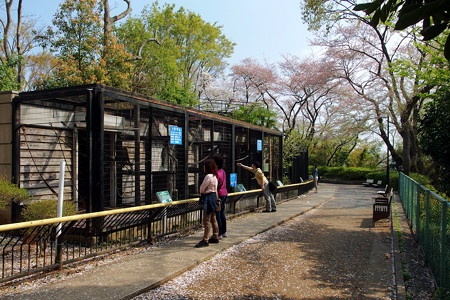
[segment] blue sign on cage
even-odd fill
[[[263,149],[263,147],[262,140],[257,140],[257,151],[262,151]]]
[[[235,173],[230,173],[230,187],[235,187],[237,184],[237,174]]]
[[[182,145],[182,127],[175,126],[171,125],[170,128],[170,144],[181,145]]]

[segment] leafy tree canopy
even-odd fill
[[[120,88],[127,88],[131,65],[128,61],[131,57],[124,49],[122,45],[118,44],[114,36],[109,35],[107,40],[103,27],[103,3],[96,0],[86,0],[80,1],[66,0],[61,3],[53,21],[54,28],[50,28],[42,38],[44,47],[48,46],[57,58],[56,72],[43,79],[40,88],[45,88],[94,83],[102,83]]]
[[[450,139],[450,118],[448,117],[450,114],[450,92],[448,92],[442,96],[442,98],[428,103],[426,106],[426,112],[421,121],[419,129],[420,135],[420,142],[423,150],[426,154],[430,155],[442,173],[440,185],[442,186],[447,194],[450,194],[450,148],[448,142]]]
[[[255,125],[262,126],[268,128],[274,128],[277,122],[276,118],[278,114],[265,108],[261,103],[257,102],[253,102],[248,105],[244,106],[240,106],[237,110],[233,111],[231,115],[232,118],[247,122]]]
[[[445,31],[450,25],[450,1],[440,0],[377,0],[363,4],[358,4],[353,9],[357,11],[363,11],[368,15],[372,15],[371,25],[375,27],[381,22],[386,22],[392,13],[398,13],[398,18],[395,25],[395,30],[402,30],[419,23],[422,22],[422,29],[421,33],[425,41],[433,39]],[[447,32],[447,37],[444,54],[447,59],[450,59],[450,37]]]
[[[17,81],[17,64],[19,63],[19,59],[10,57],[6,59],[0,60],[0,91],[18,90],[20,88],[20,84]]]
[[[223,35],[220,26],[206,22],[197,14],[182,8],[175,10],[175,4],[166,4],[161,7],[156,3],[144,9],[140,17],[130,18],[118,28],[118,35],[122,44],[126,45],[127,50],[134,55],[133,65],[132,91],[189,106],[194,105],[201,92],[200,86],[200,80],[205,73],[215,76],[221,73],[226,65],[224,60],[232,54],[234,44]]]

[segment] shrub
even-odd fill
[[[366,179],[372,179],[376,182],[380,180],[385,184],[386,180],[386,171],[378,171],[372,170],[372,171],[366,174]],[[391,174],[390,173],[390,178],[391,178]],[[391,173],[393,172],[389,172]]]
[[[42,200],[40,201],[34,201],[26,206],[21,213],[22,221],[27,221],[38,220],[42,219],[53,218],[57,216],[57,206],[58,200]],[[73,215],[77,213],[76,207],[73,202],[69,201],[64,201],[63,210],[63,216]]]
[[[424,186],[432,185],[431,184],[431,180],[427,177],[424,175],[423,175],[416,173],[410,173],[409,177],[410,177],[418,183]]]
[[[336,167],[318,166],[319,172],[319,177],[324,178],[346,180],[359,180],[364,181],[367,179],[372,179],[376,182],[380,180],[382,181],[383,185],[386,184],[386,170],[376,170],[368,168],[356,167]],[[410,177],[422,185],[425,186],[438,193],[445,198],[448,199],[448,196],[442,193],[440,193],[431,185],[431,181],[427,176],[416,173],[410,173],[409,177]],[[398,186],[399,174],[397,171],[391,170],[389,176],[389,186],[395,190],[398,190]],[[313,174],[313,168],[311,165],[309,168],[309,174]]]
[[[368,173],[373,172],[373,169],[358,167],[336,167],[318,166],[319,174],[320,178],[327,178],[347,180],[365,180]],[[310,167],[309,172],[311,175],[313,167]]]
[[[25,201],[30,199],[30,196],[27,190],[18,187],[18,186],[3,178],[0,178],[0,210],[6,209],[5,208],[5,207],[13,202],[20,202]]]

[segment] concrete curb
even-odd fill
[[[403,209],[402,205],[399,201],[398,196],[394,196],[394,202],[392,206],[391,213],[391,231],[393,244],[393,248],[394,264],[393,266],[395,277],[396,299],[401,300],[406,300],[406,292],[405,283],[403,277],[402,263],[400,246],[399,243],[398,234],[403,235],[403,227],[401,223],[406,221],[402,210],[398,210],[398,205]]]

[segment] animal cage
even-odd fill
[[[239,184],[243,184],[248,190],[258,188],[250,173],[236,167],[236,161],[248,165],[255,160],[261,162],[263,170],[269,179],[282,180],[282,132],[253,125],[215,114],[184,107],[175,104],[97,84],[89,85],[20,93],[12,99],[12,135],[11,176],[16,183],[30,192],[32,200],[57,199],[59,163],[63,160],[66,164],[64,199],[74,201],[80,211],[92,212],[121,207],[136,206],[158,202],[156,192],[168,191],[173,200],[189,199],[198,196],[199,186],[204,177],[202,163],[216,153],[222,154],[225,159],[224,169],[228,174],[235,173]],[[229,192],[234,191],[227,180]]]

